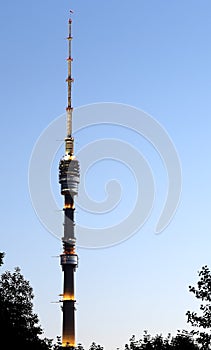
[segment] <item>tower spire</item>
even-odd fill
[[[65,148],[66,154],[73,155],[74,150],[73,149],[73,143],[74,141],[72,135],[72,116],[73,112],[72,101],[72,85],[73,81],[72,74],[72,61],[73,61],[71,53],[72,33],[72,20],[70,17],[68,23],[69,30],[67,39],[68,41],[68,55],[67,59],[68,69],[68,75],[66,80],[67,84],[67,97],[66,118],[66,124],[67,122],[66,133],[67,133],[65,141]],[[74,11],[70,11],[71,14]]]

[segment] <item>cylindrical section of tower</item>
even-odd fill
[[[69,300],[73,300],[75,299],[74,294],[74,272],[75,266],[71,264],[65,264],[67,265],[63,265],[64,279],[64,289],[63,296],[64,300],[68,299]]]
[[[64,300],[63,305],[63,324],[62,343],[62,347],[70,346],[71,347],[75,347],[75,310],[74,301],[70,300]]]

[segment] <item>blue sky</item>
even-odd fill
[[[75,80],[73,90],[73,105],[77,107],[98,102],[110,102],[128,104],[148,113],[162,125],[171,138],[178,152],[182,168],[183,183],[181,200],[174,218],[162,234],[155,236],[154,229],[165,195],[166,177],[159,159],[144,142],[140,141],[143,152],[152,167],[157,186],[155,204],[151,216],[139,232],[128,240],[111,248],[94,250],[77,249],[80,258],[76,278],[77,312],[77,341],[87,346],[94,340],[109,349],[122,346],[133,333],[139,338],[146,328],[151,334],[174,332],[178,329],[187,328],[185,313],[188,309],[197,309],[198,305],[188,290],[188,285],[196,283],[197,273],[203,264],[211,265],[210,250],[210,205],[211,191],[210,187],[211,169],[209,160],[210,140],[211,50],[210,46],[211,28],[210,17],[211,5],[209,0],[198,1],[136,0],[129,2],[119,0],[102,2],[96,0],[84,1],[41,1],[31,2],[21,0],[16,3],[10,1],[2,2],[0,14],[0,29],[1,51],[0,55],[1,125],[1,237],[0,250],[6,253],[4,268],[11,270],[18,265],[33,287],[35,296],[34,304],[46,336],[52,339],[61,334],[61,310],[58,302],[62,287],[62,275],[58,256],[61,252],[61,242],[45,229],[38,219],[31,203],[28,186],[28,170],[30,157],[35,143],[44,129],[56,118],[64,113],[66,105],[66,90],[67,24],[69,8],[73,8],[73,74]],[[101,183],[94,178],[95,174],[90,172],[87,185],[95,198],[102,195]],[[95,220],[100,225],[99,215],[93,218],[78,211],[77,220],[82,223],[85,217],[88,225]],[[54,191],[62,208],[55,163]],[[76,149],[81,147],[89,136],[83,133],[76,138]],[[124,200],[127,196],[127,183],[123,175]],[[127,211],[127,204],[123,202],[121,215]],[[127,135],[127,141],[135,142],[133,136]],[[114,176],[116,167],[112,166],[113,172],[110,176]],[[115,130],[109,131],[115,138]],[[131,183],[133,194],[135,189]]]

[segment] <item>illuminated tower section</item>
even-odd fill
[[[63,284],[63,301],[62,299],[63,306],[62,343],[62,347],[68,346],[75,347],[75,304],[74,281],[74,275],[78,262],[78,257],[75,251],[76,241],[74,230],[75,223],[74,222],[74,213],[75,209],[74,204],[74,196],[78,194],[79,176],[79,164],[74,155],[74,140],[72,136],[72,114],[73,110],[72,106],[71,95],[72,81],[73,83],[71,68],[72,68],[71,45],[72,36],[71,35],[71,28],[72,20],[69,18],[69,34],[67,38],[68,42],[68,56],[67,60],[68,66],[68,75],[66,80],[68,88],[68,101],[66,110],[67,128],[67,134],[65,140],[65,154],[60,161],[59,168],[59,182],[61,186],[61,193],[64,197],[64,235],[62,239],[63,245],[63,253],[60,255],[62,268],[64,277]]]

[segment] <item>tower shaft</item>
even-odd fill
[[[63,282],[63,299],[62,301],[63,305],[62,309],[63,311],[62,334],[62,347],[70,346],[74,348],[76,344],[75,337],[75,297],[74,276],[78,262],[78,257],[75,250],[76,241],[74,229],[75,225],[74,218],[74,196],[78,194],[78,187],[80,174],[79,171],[79,164],[74,155],[74,139],[72,136],[72,114],[73,110],[72,105],[71,91],[73,82],[71,68],[72,61],[71,52],[71,42],[72,38],[71,33],[71,28],[72,20],[69,18],[69,34],[67,38],[69,47],[67,60],[68,66],[68,75],[66,80],[68,88],[68,98],[66,111],[67,127],[67,134],[65,140],[65,154],[60,161],[59,168],[59,182],[61,186],[61,193],[64,197],[64,235],[62,239],[63,245],[63,252],[60,256],[64,279]]]

